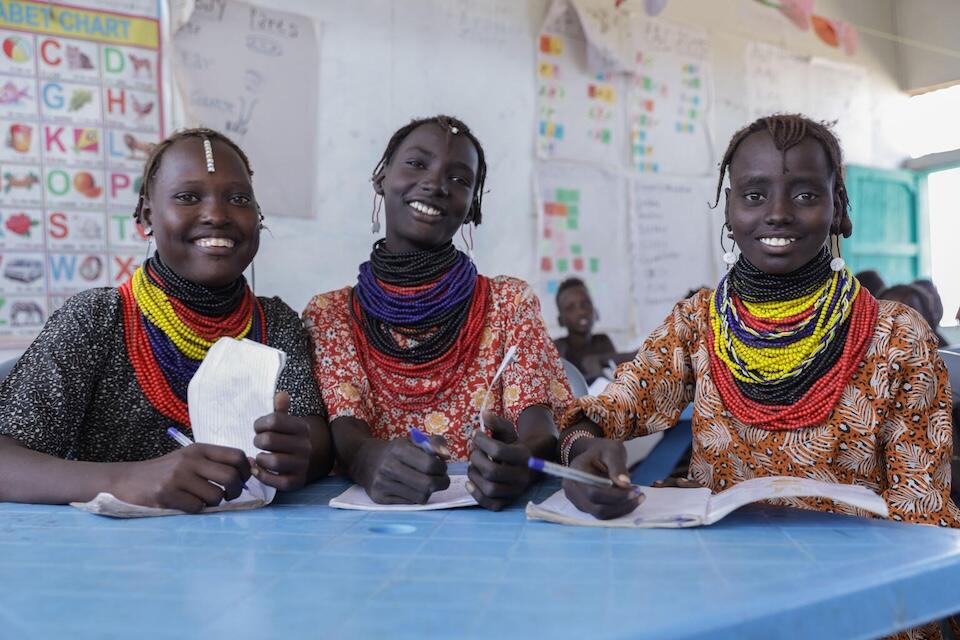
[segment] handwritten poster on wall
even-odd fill
[[[27,346],[49,316],[69,296],[95,286],[117,286],[127,280],[143,258],[147,239],[130,217],[136,205],[144,161],[152,145],[163,136],[160,78],[160,28],[155,2],[130,2],[127,14],[51,3],[6,1],[0,4],[0,349]]]
[[[212,0],[196,3],[193,13],[174,35],[174,73],[183,101],[188,123],[221,130],[239,144],[249,156],[255,172],[254,189],[264,214],[303,217],[315,217],[316,132],[319,57],[316,31],[311,17],[262,8],[239,1]]]
[[[624,304],[630,288],[628,248],[626,233],[626,186],[622,177],[598,167],[576,163],[542,162],[537,168],[537,191],[539,198],[538,234],[539,292],[544,316],[550,324],[555,324],[557,315],[555,296],[560,283],[568,277],[578,277],[587,284],[605,329],[629,328],[631,321],[629,305]]]
[[[872,158],[872,130],[871,97],[869,76],[865,68],[826,60],[801,57],[774,46],[751,42],[746,48],[745,59],[750,120],[774,113],[802,113],[816,120],[835,123],[834,130],[840,139],[846,161],[869,163]]]
[[[551,6],[540,37],[538,52],[538,150],[541,158],[563,158],[628,167],[642,174],[705,175],[712,171],[712,150],[708,125],[711,106],[711,81],[708,38],[704,30],[693,29],[616,8],[612,3],[594,0],[558,1]]]
[[[718,258],[711,248],[715,230],[722,222],[722,208],[711,210],[707,204],[712,201],[712,185],[708,179],[695,180],[645,176],[632,179],[630,187],[630,233],[634,299],[637,312],[636,325],[638,335],[646,335],[661,323],[673,307],[690,290],[703,286],[714,287],[719,274]]]
[[[661,21],[636,18],[630,22],[628,37],[633,68],[628,80],[627,112],[630,140],[631,165],[637,172],[679,175],[704,175],[712,172],[710,137],[706,124],[711,105],[707,34],[702,31],[684,28]]]
[[[555,2],[551,7],[538,41],[537,66],[537,149],[539,157],[546,159],[566,159],[620,166],[624,162],[626,145],[624,131],[624,77],[614,73],[590,73],[587,63],[587,42],[575,11],[565,2]]]

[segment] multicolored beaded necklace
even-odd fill
[[[185,427],[191,426],[187,404],[187,388],[208,350],[221,337],[247,338],[263,343],[266,339],[266,325],[263,309],[242,276],[234,283],[222,289],[208,289],[184,279],[168,268],[156,254],[136,270],[132,278],[119,288],[122,302],[126,349],[138,382],[148,400],[159,413]]]
[[[832,273],[829,253],[825,248],[816,258],[796,271],[780,276],[763,273],[742,256],[717,287],[710,305],[711,332],[707,334],[713,378],[726,407],[741,422],[767,430],[793,430],[822,423],[833,409],[867,348],[876,323],[878,304],[846,268]]]
[[[389,253],[383,239],[374,244],[370,260],[360,266],[358,281],[351,294],[352,330],[355,345],[364,370],[377,388],[387,393],[398,406],[411,410],[433,403],[440,394],[456,387],[478,352],[488,302],[489,280],[478,274],[474,263],[450,243],[436,249],[402,253]],[[437,380],[434,390],[417,395],[409,379]]]

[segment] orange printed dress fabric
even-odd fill
[[[899,303],[880,300],[877,325],[866,354],[825,423],[792,431],[766,431],[740,422],[725,408],[711,375],[708,345],[710,292],[704,291],[677,304],[664,323],[650,334],[633,361],[619,366],[615,379],[599,397],[582,397],[565,413],[562,426],[568,426],[585,416],[600,426],[607,437],[622,440],[664,430],[677,423],[681,410],[693,401],[691,477],[716,493],[752,477],[786,475],[867,487],[885,497],[892,519],[960,528],[960,511],[950,498],[952,441],[951,418],[951,394],[945,365],[936,350],[937,340],[919,313]],[[858,509],[823,499],[793,498],[776,501],[789,506],[863,515]]]
[[[315,296],[307,305],[303,318],[313,346],[314,374],[329,414],[330,421],[342,416],[355,417],[368,423],[374,436],[386,440],[407,436],[412,427],[445,437],[455,459],[467,460],[467,436],[478,423],[478,414],[487,387],[510,346],[517,346],[516,361],[507,368],[489,394],[485,407],[515,423],[525,408],[535,405],[547,407],[557,421],[572,400],[572,395],[555,347],[547,332],[536,296],[528,284],[515,278],[499,276],[490,280],[490,298],[477,356],[470,362],[464,362],[465,374],[455,386],[440,390],[432,404],[419,409],[402,409],[386,389],[373,388],[358,356],[351,330],[350,287]],[[409,386],[412,395],[436,392],[440,378],[400,378],[394,375],[393,386]]]

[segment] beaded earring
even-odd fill
[[[151,246],[152,244],[153,232],[152,228],[147,228],[145,231],[145,235],[147,236],[148,242],[146,246],[144,258],[144,263],[149,258]]]
[[[838,272],[844,269],[846,265],[844,260],[841,255],[840,248],[840,238],[839,234],[831,234],[830,238],[831,240],[831,252],[834,256],[830,263],[831,271]],[[833,250],[835,246],[835,254]]]
[[[729,251],[724,246],[724,233],[726,232],[727,238],[734,239],[732,232],[732,227],[726,222],[721,229],[720,243],[723,254],[723,261],[727,266],[728,270],[732,265],[736,263],[738,258],[734,251],[736,247],[735,239]]]
[[[382,198],[379,194],[375,193],[374,196],[373,208],[371,216],[371,233],[375,235],[379,233],[380,229],[379,215],[382,205]]]

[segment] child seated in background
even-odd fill
[[[870,292],[873,296],[878,298],[880,293],[887,287],[879,273],[875,270],[865,270],[857,273],[855,276],[862,286]]]
[[[925,294],[928,308],[929,316],[926,316],[939,341],[941,347],[948,346],[947,340],[940,334],[939,329],[940,324],[943,318],[944,311],[941,297],[934,283],[928,279],[919,279],[911,283]]]
[[[554,340],[560,356],[569,361],[582,372],[589,384],[601,376],[607,361],[616,356],[616,350],[610,338],[605,334],[592,334],[592,327],[598,316],[585,283],[579,278],[572,277],[563,281],[559,286],[556,296],[559,325],[567,329],[568,336]]]

